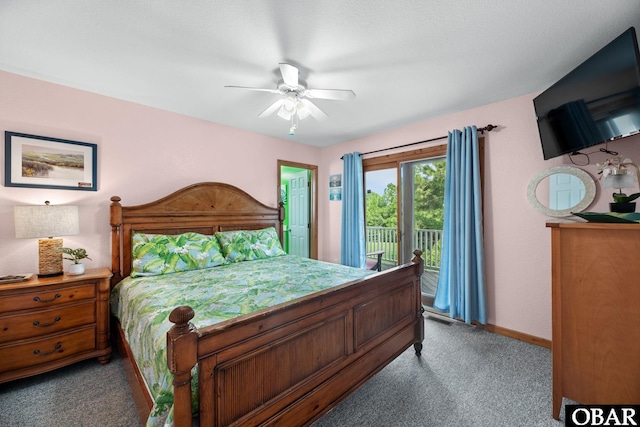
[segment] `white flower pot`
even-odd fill
[[[70,264],[68,271],[69,276],[70,275],[79,275],[84,273],[85,269],[85,268],[84,264],[78,263],[80,264]]]

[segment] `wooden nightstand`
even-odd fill
[[[101,364],[109,363],[111,352],[109,329],[109,300],[111,271],[106,268],[88,269],[81,275],[73,276],[65,274],[61,276],[45,278],[33,277],[28,281],[0,285],[0,383],[49,371],[85,359],[97,357]]]

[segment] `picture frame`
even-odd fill
[[[330,189],[330,193],[329,197],[330,201],[341,201],[342,199],[342,188],[340,187],[333,187],[331,188]]]
[[[48,137],[15,132],[5,131],[5,177],[4,186],[11,187],[41,188],[92,191],[97,191],[97,144]]]

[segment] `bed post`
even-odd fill
[[[121,236],[120,236],[122,220],[122,207],[120,203],[121,199],[119,196],[112,196],[111,199],[110,211],[111,241],[112,265],[111,270],[113,274],[111,281],[111,285],[112,287],[123,279],[120,261],[121,253],[120,255]]]
[[[170,313],[169,320],[174,324],[167,333],[167,362],[169,370],[173,374],[174,408],[174,426],[192,426],[191,387],[191,372],[197,361],[197,348],[198,336],[196,327],[190,321],[195,315],[194,310],[188,306],[181,306],[176,308]]]
[[[417,306],[418,313],[417,315],[420,320],[417,324],[417,328],[416,335],[419,339],[414,344],[414,349],[417,356],[420,356],[423,347],[422,343],[424,339],[424,326],[423,315],[424,309],[422,306],[421,292],[420,289],[421,277],[424,271],[424,261],[421,256],[423,252],[417,249],[413,251],[414,257],[411,262],[418,264],[418,265],[415,271],[416,277],[418,284],[418,296],[417,294],[418,308]]]
[[[418,264],[418,268],[416,271],[416,275],[420,278],[424,271],[424,262],[421,256],[422,256],[423,252],[421,250],[417,249],[413,251],[414,257],[411,262]]]

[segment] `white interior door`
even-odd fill
[[[584,198],[585,192],[585,186],[579,178],[573,175],[560,173],[549,176],[549,208],[555,210],[562,210],[571,208],[577,205]]]
[[[289,212],[290,216],[289,221],[290,232],[289,247],[289,253],[305,257],[309,257],[309,194],[309,186],[308,171],[304,170],[292,175],[289,182]]]

